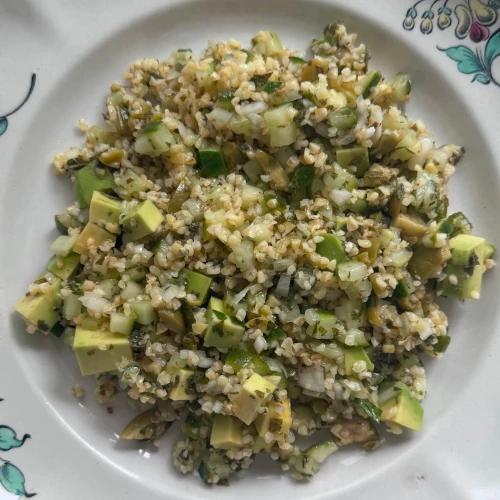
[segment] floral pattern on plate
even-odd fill
[[[23,496],[27,498],[33,497],[37,493],[28,493],[25,488],[25,476],[19,468],[8,460],[0,457],[0,483],[6,492],[19,496]],[[28,433],[19,439],[15,430],[8,426],[4,425],[0,425],[0,451],[5,452],[23,446],[26,440],[31,437]],[[7,499],[0,491],[0,500]]]
[[[420,26],[421,33],[425,35],[431,34],[436,26],[441,30],[449,29],[455,22],[455,36],[461,40],[468,38],[477,45],[475,50],[465,45],[458,45],[445,48],[436,47],[445,53],[448,57],[456,62],[458,70],[463,74],[474,75],[471,81],[487,85],[491,83],[500,87],[500,81],[493,75],[492,66],[496,58],[500,56],[500,29],[494,30],[492,29],[499,19],[500,0],[468,0],[461,2],[452,10],[451,0],[434,0],[429,3],[425,0],[418,0],[408,9],[403,24],[405,30],[412,31],[416,25],[420,6],[426,9],[422,11]]]

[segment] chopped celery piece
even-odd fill
[[[225,363],[231,366],[235,373],[244,368],[245,368],[252,362],[253,356],[251,353],[242,349],[237,348],[232,350],[226,358]]]
[[[349,107],[346,107],[330,112],[327,119],[331,126],[336,128],[340,130],[345,130],[353,128],[357,122],[357,116],[353,109]]]
[[[288,125],[279,126],[275,127],[269,127],[270,141],[271,147],[278,147],[287,146],[293,144],[297,139],[297,128],[296,124],[292,122]]]
[[[135,149],[138,154],[152,157],[156,157],[168,151],[172,145],[176,143],[175,137],[173,135],[162,121],[158,121],[151,123],[143,129],[143,135],[138,138],[136,142]]]
[[[394,78],[387,83],[393,90],[393,94],[395,98],[396,102],[404,102],[406,98],[411,92],[411,84],[410,77],[406,74],[402,73],[398,73]]]
[[[336,160],[339,165],[345,169],[349,169],[349,167],[354,167],[356,177],[363,177],[364,174],[368,169],[370,165],[368,153],[368,148],[360,146],[356,146],[346,149],[337,149],[336,154]]]
[[[268,126],[273,128],[278,127],[284,127],[291,124],[293,120],[293,116],[290,111],[293,109],[293,105],[291,103],[287,103],[283,105],[269,110],[264,113],[264,118]]]
[[[77,218],[65,213],[55,216],[55,224],[58,231],[63,235],[68,235],[68,228],[76,228],[81,227],[81,223],[79,222]]]
[[[130,304],[130,308],[137,317],[136,322],[142,325],[148,325],[152,323],[156,320],[156,314],[155,310],[151,304],[150,300],[142,299],[144,300],[136,300]]]
[[[120,333],[128,336],[132,333],[135,322],[135,316],[127,316],[123,313],[113,312],[110,318],[110,331],[116,333]]]
[[[325,257],[331,260],[336,260],[338,264],[345,261],[349,259],[346,254],[342,243],[340,239],[334,234],[328,234],[324,233],[319,235],[323,238],[322,242],[316,244],[316,252],[323,257]]]
[[[373,370],[374,366],[363,347],[350,347],[345,350],[344,361],[345,359],[345,371],[347,375],[351,375],[354,373],[356,373],[357,363],[364,362],[365,369],[369,371]]]
[[[358,82],[362,94],[365,99],[369,97],[371,89],[377,85],[382,78],[382,74],[378,71],[371,71],[364,77],[360,80]]]

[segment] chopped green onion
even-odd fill
[[[292,56],[289,59],[290,62],[294,64],[302,65],[306,63],[307,62],[303,59],[298,57]]]
[[[249,51],[245,49],[242,49],[242,53],[243,52],[247,55],[246,62],[247,63],[252,62],[250,61],[254,60],[254,55]]]

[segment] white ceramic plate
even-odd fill
[[[262,27],[276,29],[286,46],[301,50],[329,22],[340,19],[367,44],[373,57],[372,65],[390,74],[404,70],[412,75],[413,89],[409,115],[421,119],[434,131],[439,143],[452,142],[464,145],[467,152],[450,184],[452,208],[465,211],[474,223],[474,231],[500,245],[500,191],[498,159],[500,155],[500,45],[499,0],[376,0],[311,0],[207,0],[133,1],[3,0],[0,4],[0,152],[0,399],[0,500],[34,494],[46,500],[129,499],[308,499],[317,498],[492,499],[500,497],[499,369],[500,347],[498,340],[500,283],[495,272],[487,274],[480,302],[444,302],[450,318],[451,345],[443,361],[426,361],[429,383],[424,430],[391,438],[373,455],[351,448],[336,453],[311,483],[299,484],[280,474],[277,464],[259,461],[247,479],[233,482],[231,488],[205,487],[197,477],[180,477],[170,465],[170,451],[177,429],[170,430],[159,451],[117,441],[116,434],[131,415],[117,410],[111,415],[93,399],[93,380],[85,381],[87,396],[82,402],[71,397],[71,383],[82,382],[73,356],[52,337],[25,334],[22,321],[12,313],[14,304],[50,257],[49,243],[56,237],[52,216],[72,201],[69,180],[55,177],[49,165],[53,154],[83,142],[75,127],[79,118],[98,123],[110,82],[122,76],[131,61],[143,56],[163,58],[176,48],[188,46],[200,52],[208,40],[234,37],[245,42]],[[9,115],[26,97],[31,80],[34,88],[24,107]]]

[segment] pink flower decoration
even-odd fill
[[[479,20],[475,20],[472,24],[472,26],[470,32],[470,38],[473,42],[478,43],[488,38],[489,36],[489,29],[480,24]]]

